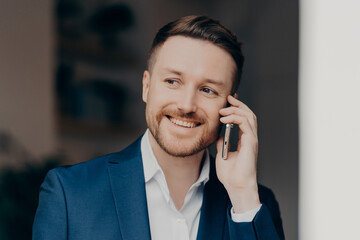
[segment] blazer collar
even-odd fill
[[[121,152],[114,154],[108,161],[108,171],[116,209],[122,239],[146,240],[151,239],[149,222],[145,187],[145,183],[142,162],[140,147],[141,137],[138,140]]]
[[[108,171],[116,209],[122,239],[147,240],[151,239],[150,229],[147,205],[145,183],[142,161],[141,150],[141,137],[124,150],[113,155],[108,161]],[[215,167],[215,160],[211,156],[210,163],[210,179],[204,187],[203,200],[199,225],[197,240],[222,239],[224,234],[228,207],[230,201],[224,188],[217,178]]]

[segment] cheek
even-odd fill
[[[221,107],[212,105],[215,106],[210,108],[208,107],[207,108],[207,115],[209,122],[212,126],[216,126],[218,125],[220,121],[219,122],[220,116],[219,111],[221,108]],[[211,105],[206,105],[209,106],[211,106]]]
[[[226,101],[222,97],[211,99],[207,99],[204,97],[200,98],[197,99],[199,99],[198,104],[199,110],[201,110],[206,116],[209,120],[210,121],[214,122],[215,120],[218,121],[219,121],[220,116],[219,111],[226,106]]]
[[[147,105],[152,109],[157,108],[157,107],[161,102],[162,94],[158,91],[156,91],[156,88],[151,88],[148,93]]]
[[[165,97],[160,93],[154,92],[149,92],[148,99],[146,106],[146,110],[147,118],[152,119],[154,119],[151,121],[160,122],[161,117],[161,113],[167,105],[167,98],[163,98]]]
[[[159,105],[168,101],[171,99],[168,92],[169,92],[167,89],[162,87],[157,84],[153,84],[149,90],[148,98],[151,98],[151,100],[154,104]]]

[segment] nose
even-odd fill
[[[196,112],[197,108],[197,97],[196,92],[197,91],[188,89],[184,91],[178,96],[178,98],[177,105],[178,109],[185,113],[189,113]]]

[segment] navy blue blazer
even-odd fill
[[[100,157],[90,161],[72,166],[60,167],[49,171],[41,187],[38,207],[33,226],[33,240],[63,240],[68,239],[89,240],[94,239],[115,240],[146,240],[151,239],[146,199],[145,184],[139,138],[138,140],[121,152]],[[284,239],[284,237],[278,204],[271,190],[259,184],[259,191],[260,199],[263,204],[253,221],[248,223],[236,223],[231,220],[230,213],[231,204],[226,191],[216,176],[214,159],[211,159],[210,180],[205,184],[197,240],[243,239],[260,239],[265,240]]]

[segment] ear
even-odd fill
[[[148,94],[149,90],[150,80],[150,75],[149,71],[145,70],[143,75],[143,79],[142,81],[143,85],[142,98],[145,103],[147,103]]]

